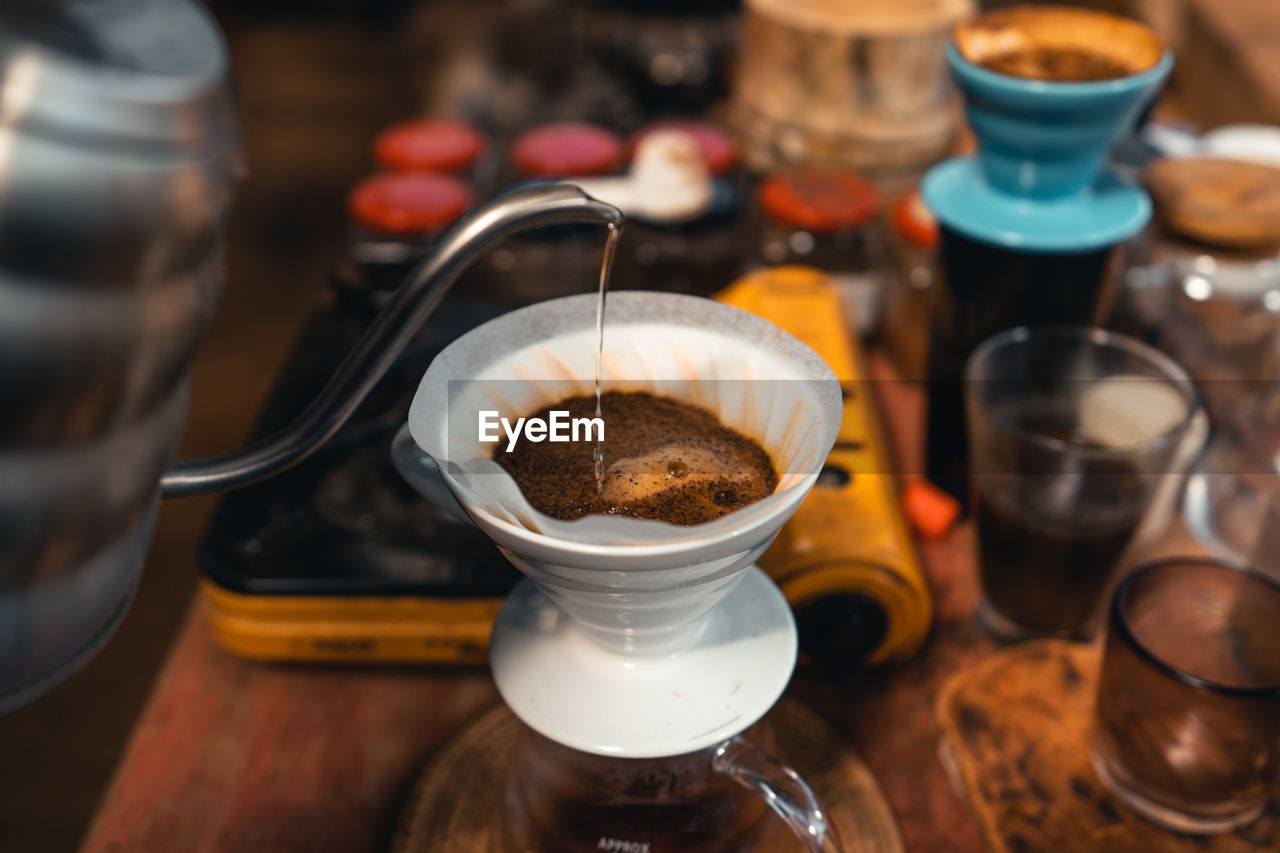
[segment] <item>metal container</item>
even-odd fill
[[[68,0],[59,4],[21,3],[0,13],[0,416],[0,709],[16,704],[79,663],[107,634],[126,609],[153,526],[161,476],[175,451],[185,420],[189,362],[212,316],[221,274],[221,232],[239,159],[238,127],[227,83],[227,55],[220,34],[203,8],[188,0]]]
[[[194,0],[3,0],[0,24],[0,711],[17,706],[64,677],[104,642],[127,609],[151,535],[159,500],[236,487],[267,477],[303,459],[340,428],[422,325],[466,266],[514,232],[537,225],[594,222],[620,227],[621,213],[566,184],[547,183],[520,189],[477,209],[440,236],[431,253],[407,277],[313,403],[292,424],[260,442],[220,456],[171,464],[185,422],[189,363],[211,319],[221,275],[221,233],[240,159],[238,126],[227,82],[227,52],[215,24]]]

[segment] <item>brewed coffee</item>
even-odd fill
[[[1073,526],[1046,523],[978,494],[976,504],[980,565],[984,595],[997,614],[1022,628],[1048,633],[1079,631],[1090,621],[1119,560],[1142,518],[1137,512],[1126,514],[1118,511],[1110,522]],[[1116,490],[1136,490],[1140,487],[1135,478],[1117,477]]]
[[[996,614],[1019,628],[1041,633],[1077,632],[1086,628],[1120,559],[1143,518],[1151,483],[1127,459],[1092,459],[1087,474],[1051,471],[1044,452],[1034,443],[1021,453],[1015,451],[1011,464],[1020,476],[976,476],[973,492],[983,596]],[[1078,428],[1029,420],[1019,425],[1030,435],[1096,451],[1103,449],[1083,436]]]
[[[494,458],[514,479],[527,500],[539,511],[560,520],[574,520],[589,514],[613,514],[690,525],[711,521],[772,494],[780,481],[768,454],[757,442],[723,425],[713,413],[691,404],[645,392],[610,392],[603,393],[601,401],[605,426],[603,477],[597,480],[594,457],[595,441],[533,442],[521,436],[509,453],[503,444],[495,449]],[[567,411],[570,418],[592,417],[596,410],[596,397],[584,395],[565,399],[528,416],[549,421],[551,411]]]
[[[1107,80],[1130,75],[1135,72],[1129,65],[1102,53],[1072,48],[1043,46],[1002,53],[982,59],[979,64],[991,71],[1017,77],[1058,82],[1086,82]]]

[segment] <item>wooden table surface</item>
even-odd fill
[[[419,769],[442,741],[498,699],[486,670],[269,666],[239,660],[218,648],[198,608],[191,610],[82,847],[88,853],[161,851],[262,853],[277,851],[353,853],[386,849],[400,807]],[[934,701],[940,684],[951,673],[988,653],[991,644],[975,630],[971,616],[976,596],[969,527],[964,524],[943,541],[922,545],[922,557],[935,596],[936,620],[931,638],[914,660],[838,683],[798,674],[790,689],[851,738],[877,777],[897,817],[908,851],[978,851],[984,847],[961,799],[952,790],[938,759]],[[883,414],[899,447],[900,470],[916,471],[923,402],[920,390],[897,381],[877,382]],[[883,361],[873,359],[873,373],[883,380],[891,375]]]
[[[402,801],[422,764],[439,744],[498,699],[486,670],[270,667],[238,660],[217,647],[199,611],[191,610],[173,647],[82,848],[87,851],[224,851],[372,851],[386,849]],[[991,645],[975,631],[971,615],[976,598],[971,529],[963,525],[944,541],[922,545],[922,557],[935,599],[935,626],[930,640],[912,661],[837,685],[798,674],[790,689],[851,738],[877,777],[896,814],[908,850],[978,851],[984,846],[961,800],[951,789],[938,760],[933,705],[938,688],[947,676],[988,653]],[[1267,73],[1278,61],[1272,38],[1280,7],[1248,0],[1092,0],[1097,5],[1164,21],[1180,58],[1175,83],[1189,113],[1207,125],[1240,120],[1280,120],[1280,77]],[[903,471],[919,471],[918,449],[923,401],[919,392],[896,383],[881,383],[883,416],[889,421]],[[296,161],[298,147],[289,139],[287,160]],[[1183,550],[1184,538],[1167,542],[1167,550]],[[274,77],[259,75],[250,95]],[[873,361],[880,379],[887,375],[882,363]],[[297,75],[275,76],[297,83]],[[364,61],[343,68],[366,68]]]

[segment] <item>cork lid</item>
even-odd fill
[[[1227,249],[1250,250],[1266,249],[1280,246],[1280,169],[1246,161],[1211,158],[1186,158],[1158,160],[1146,172],[1146,182],[1155,203],[1157,216],[1165,228],[1180,236]]]

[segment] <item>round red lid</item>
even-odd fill
[[[917,188],[899,197],[890,210],[890,219],[894,228],[905,240],[922,249],[933,250],[939,239],[939,231],[937,220],[925,204]]]
[[[366,228],[401,235],[413,235],[440,229],[452,223],[469,208],[473,200],[471,192],[461,181],[451,176],[433,174],[393,173],[375,175],[362,181],[353,188],[348,199],[349,211],[354,220]]]
[[[677,130],[690,134],[697,141],[705,164],[709,172],[714,175],[721,175],[733,168],[737,161],[738,155],[737,145],[729,134],[715,125],[702,121],[673,119],[660,121],[644,126],[632,136],[629,147],[632,152],[647,135],[656,131],[667,130]]]
[[[475,127],[460,121],[445,119],[434,119],[401,123],[384,130],[377,138],[374,145],[375,158],[382,167],[394,171],[423,172],[452,172],[464,170],[473,166],[483,154],[487,146],[486,138]]]
[[[815,168],[797,169],[778,173],[765,180],[758,190],[757,199],[762,210],[773,219],[796,228],[822,233],[863,225],[874,215],[878,201],[875,191],[866,181],[849,172],[836,168]]]
[[[513,164],[524,176],[554,178],[607,174],[617,170],[623,161],[623,144],[617,136],[606,129],[586,123],[562,122],[541,125],[523,133],[511,144],[510,155]]]

